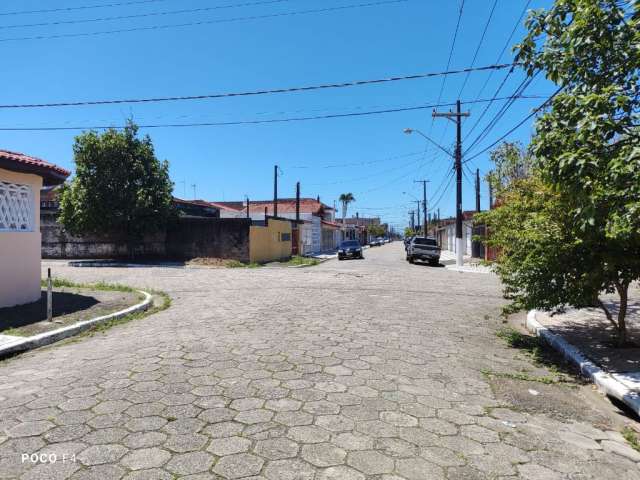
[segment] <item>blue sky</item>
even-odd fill
[[[10,12],[131,2],[134,0],[67,0],[62,3],[43,0],[7,0],[0,7],[0,48],[3,60],[0,103],[9,104],[222,93],[380,78],[445,70],[458,17],[460,0],[412,0],[332,11],[218,22],[225,20],[375,3],[380,0],[291,0],[259,4],[259,0],[157,0],[118,6],[15,15]],[[143,129],[152,136],[158,158],[169,160],[176,196],[192,198],[194,183],[198,197],[210,200],[265,199],[272,197],[274,163],[282,168],[279,191],[282,196],[294,196],[296,180],[301,182],[303,196],[317,196],[330,205],[342,192],[353,192],[357,201],[349,210],[365,215],[376,214],[398,227],[407,223],[412,197],[421,197],[421,186],[412,180],[428,178],[430,207],[440,208],[443,217],[454,213],[454,183],[446,183],[452,161],[417,135],[403,135],[405,126],[422,130],[448,149],[453,146],[455,129],[446,119],[432,120],[430,109],[380,115],[256,125]],[[0,128],[121,125],[131,116],[139,125],[236,121],[314,116],[436,104],[442,85],[442,77],[309,92],[193,101],[36,109],[0,109]],[[34,155],[72,169],[72,144],[79,131],[0,131],[0,148]],[[469,68],[494,0],[466,0],[449,69]],[[523,0],[499,0],[475,65],[494,64],[527,1]],[[519,99],[469,155],[497,140],[544,99]],[[495,71],[482,94],[480,90],[490,73],[472,73],[460,97],[462,102],[492,97],[507,71]],[[487,153],[468,163],[463,188],[464,209],[475,208],[472,177],[478,167],[483,175],[490,166]],[[111,34],[31,40],[11,39],[116,30],[203,21],[217,23]],[[249,4],[232,8],[82,23],[28,27],[24,25]],[[454,102],[458,97],[465,75],[447,76],[440,103]],[[523,94],[535,96],[551,94],[554,85],[537,77]],[[463,139],[487,105],[481,103],[462,106],[472,114],[463,124]],[[505,102],[495,102],[465,142],[469,145]],[[524,77],[518,70],[509,76],[500,95],[512,95]],[[533,127],[530,120],[508,138],[528,142]],[[530,8],[548,7],[551,0],[531,0]],[[523,37],[524,27],[519,26],[512,43]],[[499,62],[512,61],[510,48]],[[487,203],[486,188],[482,187],[483,208]]]

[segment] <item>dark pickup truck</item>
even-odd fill
[[[439,264],[441,249],[438,247],[436,239],[427,237],[423,237],[415,236],[410,242],[407,247],[406,256],[407,261],[413,264],[415,260],[427,261],[432,265],[437,265]]]

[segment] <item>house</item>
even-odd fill
[[[46,161],[23,154],[0,149],[0,306],[5,307],[38,301],[41,296],[41,245],[40,222],[40,191],[43,186],[52,186],[62,184],[71,172]]]
[[[340,226],[335,221],[335,210],[321,202],[318,198],[300,198],[298,233],[298,253],[302,255],[315,254],[336,249],[340,241]],[[274,210],[274,200],[249,201],[249,216],[254,224],[259,225],[269,218],[276,217],[282,219],[296,220],[296,198],[280,198],[277,202],[277,216]],[[242,216],[246,216],[247,212],[246,202],[226,202],[211,202],[212,204],[236,210]]]
[[[446,218],[439,221],[434,233],[439,245],[443,250],[447,250],[456,253],[456,218]],[[472,255],[473,243],[472,239],[474,234],[474,219],[475,211],[463,211],[462,231],[463,245],[463,255]]]
[[[382,224],[379,217],[361,217],[356,213],[356,217],[345,218],[343,231],[344,235],[344,239],[353,240],[359,240],[362,245],[369,244],[373,236],[369,231],[369,227],[374,226],[381,226],[388,233],[388,224]],[[337,222],[342,226],[342,220],[338,218]]]

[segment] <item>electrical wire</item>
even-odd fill
[[[285,17],[332,12],[352,9],[404,3],[411,0],[381,0],[381,1],[340,6],[327,8],[303,10],[260,15],[255,15],[223,19],[205,20],[191,22],[135,27],[120,29],[86,32],[56,34],[52,35],[40,35],[21,37],[0,38],[0,42],[26,41],[35,40],[49,40],[53,39],[87,37],[142,31],[151,31],[192,26],[196,26],[217,24]]]
[[[469,71],[475,72],[496,69],[512,68],[512,64],[497,64],[480,67],[475,67],[471,69],[462,69],[449,71],[421,73],[409,75],[334,83],[270,89],[263,89],[251,91],[210,94],[142,98],[97,100],[89,100],[73,102],[30,103],[18,104],[0,104],[0,109],[52,108],[65,107],[145,103],[152,103],[174,101],[198,100],[253,96],[330,89],[345,88],[365,85],[380,84],[399,81],[421,79],[440,76],[465,73]],[[455,105],[451,103],[442,106]]]
[[[483,30],[482,34],[475,51],[471,62],[470,67],[474,66],[478,55],[485,38],[489,26],[493,17],[494,12],[497,6],[498,0],[494,0],[494,2],[492,6],[488,17]],[[469,78],[470,74],[469,72],[466,76],[458,94],[458,98],[460,98]]]
[[[534,110],[522,120],[490,145],[485,148],[471,157],[470,157],[462,162],[465,163],[471,161],[492,148],[503,140],[520,127],[539,112],[540,110],[544,108],[562,91],[564,87],[560,87],[542,104]]]
[[[0,12],[0,16],[6,16],[30,14],[45,13],[82,10],[102,8],[109,8],[113,7],[134,5],[155,3],[169,1],[167,0],[138,0],[132,1],[115,3],[91,5],[86,6],[66,7],[47,9],[5,12]]]
[[[266,0],[262,1],[248,2],[236,4],[189,9],[185,9],[157,12],[152,12],[117,16],[103,17],[88,19],[62,20],[50,22],[23,24],[5,25],[0,25],[0,30],[9,29],[64,25],[90,23],[121,20],[182,14],[191,13],[199,13],[225,9],[274,4],[288,2],[292,0]]]

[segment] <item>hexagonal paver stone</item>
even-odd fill
[[[201,452],[192,452],[174,456],[166,465],[165,468],[171,472],[178,475],[189,475],[208,471],[214,463],[214,457],[208,453],[200,451]]]
[[[375,451],[370,450],[368,451],[358,451],[349,453],[347,460],[347,464],[360,471],[366,474],[372,475],[388,473],[392,473],[394,466],[394,461],[385,455]]]
[[[330,443],[322,443],[320,444],[304,445],[302,451],[302,458],[314,465],[320,467],[328,467],[343,464],[346,456],[346,451]]]
[[[408,480],[440,480],[445,478],[444,470],[440,467],[420,458],[409,458],[405,459],[401,459],[397,461],[397,473]]]
[[[340,415],[323,415],[317,417],[315,422],[317,425],[334,432],[347,431],[354,429],[355,422],[347,417]]]
[[[105,445],[95,445],[88,448],[81,452],[77,457],[80,462],[88,466],[115,462],[121,458],[128,450],[127,448],[121,445],[113,444],[107,444]]]
[[[303,406],[303,410],[310,413],[318,415],[338,414],[340,410],[340,406],[332,402],[324,400],[320,400],[316,401],[312,401],[308,402]]]
[[[334,466],[326,469],[319,473],[317,480],[365,480],[365,475],[349,467],[343,466]]]
[[[328,441],[330,437],[329,432],[319,427],[312,425],[307,426],[298,426],[290,428],[288,433],[288,437],[296,441],[303,443],[320,443]]]
[[[96,465],[85,470],[81,470],[71,477],[71,480],[119,480],[125,474],[125,470],[115,465]]]
[[[160,467],[166,463],[172,455],[168,452],[158,448],[146,448],[133,451],[128,454],[119,462],[131,470],[142,470]]]
[[[130,402],[123,400],[109,400],[100,403],[94,407],[93,406],[93,411],[98,414],[116,413],[120,413],[122,412],[132,405]]]
[[[212,440],[210,446],[206,449],[218,456],[223,456],[241,453],[248,451],[251,445],[251,441],[247,439],[237,436],[232,436]]]
[[[286,438],[273,438],[275,439],[270,439],[258,441],[255,447],[255,453],[270,460],[277,460],[295,457],[297,455],[299,447],[298,444]]]
[[[280,460],[269,462],[263,474],[270,480],[313,480],[315,475],[316,470],[314,467],[303,461],[298,459],[290,459],[286,460]]]
[[[194,433],[196,434],[189,434],[173,435],[168,438],[164,445],[164,447],[175,452],[184,453],[199,450],[201,450],[207,442],[208,438],[204,435]]]
[[[207,426],[204,428],[203,432],[213,438],[221,438],[230,436],[234,436],[242,432],[244,425],[236,422],[222,422]]]
[[[44,437],[48,442],[53,443],[65,442],[77,439],[92,431],[88,426],[80,424],[71,425],[63,426],[52,429],[45,433]],[[109,440],[105,440],[104,442],[98,442],[101,443],[113,443]],[[93,443],[92,441],[87,443]]]
[[[135,471],[131,472],[125,476],[122,480],[174,480],[175,476],[164,470],[154,468],[154,469]]]
[[[127,435],[123,442],[126,446],[133,449],[153,447],[162,444],[166,440],[167,436],[166,434],[159,432],[138,432]]]
[[[287,426],[293,426],[308,425],[313,422],[313,416],[307,413],[296,411],[292,412],[281,412],[277,413],[273,420],[277,422]]]
[[[265,407],[266,409],[273,410],[279,412],[297,411],[301,407],[302,403],[300,401],[288,398],[283,398],[281,399],[270,400],[266,402]]]
[[[260,409],[264,405],[265,401],[260,398],[253,398],[244,398],[235,400],[228,406],[232,409],[240,411],[249,410]]]
[[[20,423],[14,426],[7,431],[8,437],[24,437],[40,435],[56,426],[53,423],[48,421],[34,421],[32,422],[28,422]]]
[[[264,461],[260,458],[254,455],[246,453],[240,453],[242,454],[231,455],[223,457],[219,460],[213,469],[214,472],[226,478],[234,479],[258,474],[262,468]]]
[[[167,420],[161,417],[155,416],[146,417],[134,418],[125,423],[126,428],[132,431],[152,431],[157,430],[163,427],[167,422]]]
[[[128,431],[120,428],[107,428],[103,429],[96,430],[84,436],[82,440],[87,443],[92,444],[119,443],[129,432]]]
[[[270,421],[274,417],[274,412],[268,410],[262,409],[257,409],[253,410],[242,411],[235,416],[234,420],[242,423],[251,424],[261,423]]]
[[[219,408],[213,408],[205,410],[197,417],[206,422],[210,423],[214,423],[227,421],[232,420],[236,413],[228,408],[221,407]]]
[[[39,464],[24,474],[20,478],[24,480],[65,479],[70,477],[73,473],[81,468],[81,464],[70,462],[58,462],[53,464],[47,463]],[[11,476],[7,476],[4,478],[18,478]],[[4,471],[1,473],[9,473]]]
[[[335,436],[331,442],[346,450],[369,450],[373,449],[374,441],[371,437],[355,432],[346,432]]]
[[[173,421],[169,421],[163,428],[163,431],[169,434],[176,435],[180,435],[192,433],[198,433],[202,428],[205,424],[205,422],[201,420],[194,418],[181,418]]]
[[[405,427],[412,427],[418,425],[418,420],[415,418],[409,415],[393,411],[385,411],[380,413],[380,419],[386,423],[396,426]]]

